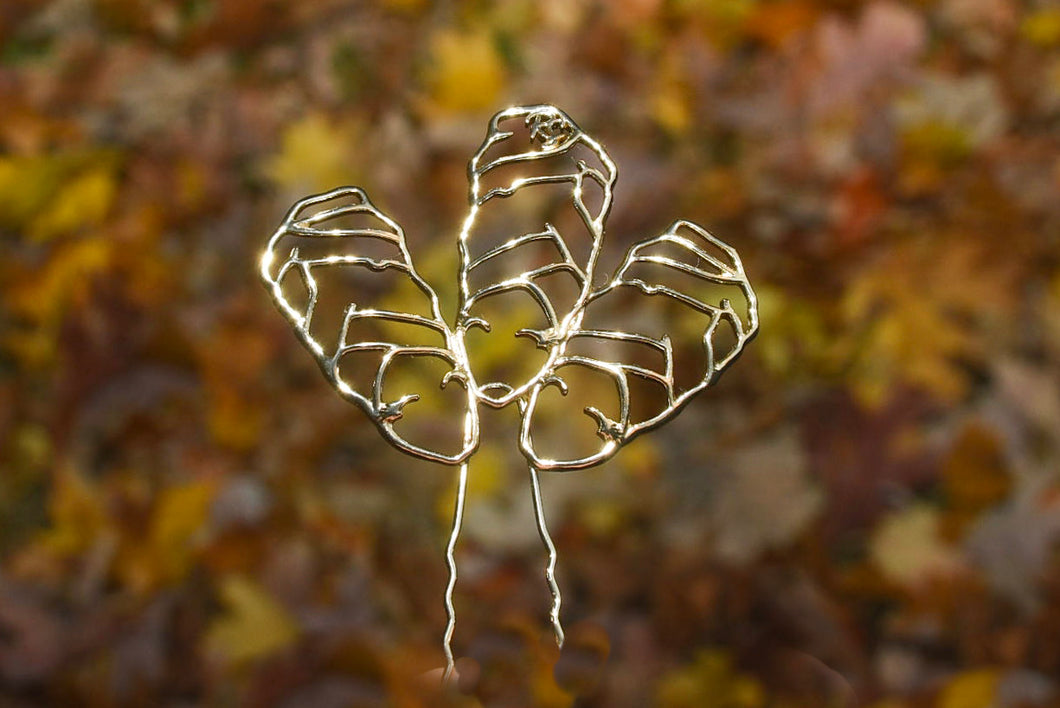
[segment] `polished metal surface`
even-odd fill
[[[413,456],[460,467],[452,529],[445,553],[450,577],[443,596],[448,620],[443,639],[447,681],[455,668],[451,644],[455,628],[453,594],[457,579],[455,552],[465,510],[469,460],[479,445],[479,404],[498,409],[516,402],[521,418],[518,446],[528,462],[534,514],[549,559],[544,573],[553,599],[550,617],[558,645],[562,646],[561,595],[555,576],[557,554],[545,521],[538,471],[572,471],[605,462],[631,439],[669,420],[736,358],[758,329],[757,301],[736,251],[691,221],[675,221],[663,234],[634,244],[614,274],[601,287],[594,286],[597,264],[604,245],[604,225],[612,204],[617,168],[602,146],[555,106],[538,105],[507,108],[491,118],[485,140],[468,167],[470,208],[457,240],[460,258],[458,315],[451,326],[442,315],[438,295],[414,268],[402,227],[375,207],[359,187],[343,187],[296,202],[270,240],[260,262],[260,275],[276,304],[339,394],[359,407],[393,446]],[[394,427],[421,395],[411,390],[388,400],[383,394],[393,368],[406,359],[435,359],[449,367],[439,386],[458,385],[464,392],[463,432],[459,450],[436,450],[409,440]],[[554,386],[565,396],[569,387],[561,372],[573,369],[600,373],[614,384],[618,414],[612,418],[588,401],[583,411],[596,422],[599,448],[588,455],[556,456],[540,451],[535,436],[543,391]],[[490,372],[476,372],[466,344],[469,330],[477,328],[488,334],[493,325],[477,312],[487,299],[513,294],[528,298],[539,310],[544,326],[519,330],[516,336],[529,337],[546,356],[536,372],[520,381],[487,380]],[[688,326],[675,327],[661,335],[590,323],[597,307],[625,312],[627,299],[663,298],[704,319],[698,339],[703,355],[700,375],[690,385],[678,385],[675,373],[675,344],[686,345]],[[370,274],[388,273],[409,282],[424,300],[421,312],[405,312],[382,304],[376,291],[347,303],[337,328],[316,322],[321,274],[336,269],[366,280]],[[546,186],[570,210],[566,231],[545,220],[531,230],[498,236],[497,221],[485,229],[491,209]],[[663,365],[655,368],[577,349],[587,341],[603,352],[608,345],[636,345],[661,358]],[[631,383],[634,378],[660,388],[665,401],[659,410],[638,417],[631,405]],[[352,353],[379,356],[368,386],[359,390],[341,361]],[[434,345],[389,340],[387,323],[410,327],[438,340]],[[379,326],[379,337],[359,340],[350,331],[365,324]],[[556,277],[568,279],[569,303],[549,288]],[[724,347],[716,343],[723,327],[730,342]],[[492,268],[502,275],[482,276]],[[709,289],[695,292],[695,283]]]

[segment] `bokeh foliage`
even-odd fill
[[[4,0],[0,15],[0,705],[434,706],[455,705],[971,708],[1060,706],[1060,99],[1060,8],[1047,0],[674,0],[457,2],[321,0]],[[627,245],[683,217],[706,225],[738,249],[761,296],[761,333],[741,361],[676,420],[600,469],[543,480],[548,512],[559,549],[568,643],[561,656],[550,642],[543,565],[511,414],[492,415],[474,463],[457,598],[461,691],[438,694],[444,538],[455,474],[390,451],[367,421],[330,391],[255,279],[256,256],[288,205],[306,193],[356,183],[405,227],[420,270],[450,304],[455,300],[456,234],[466,206],[465,166],[495,109],[535,101],[558,104],[609,148],[621,169],[608,236],[614,263]]]

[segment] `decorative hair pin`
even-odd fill
[[[757,302],[737,252],[693,222],[675,221],[663,234],[633,244],[610,279],[601,282],[597,267],[617,175],[616,167],[602,146],[555,106],[510,107],[491,118],[486,138],[468,165],[470,209],[459,235],[458,309],[452,325],[443,315],[438,295],[414,268],[401,226],[374,206],[360,187],[344,187],[297,201],[270,239],[260,262],[260,275],[276,304],[339,394],[362,409],[392,446],[419,458],[460,467],[452,530],[446,550],[449,578],[444,598],[448,620],[443,641],[447,681],[455,668],[451,643],[456,624],[452,600],[457,574],[454,552],[463,520],[470,459],[480,443],[479,407],[502,408],[515,403],[521,417],[518,446],[528,463],[535,518],[549,557],[545,573],[553,599],[550,616],[557,642],[562,647],[561,594],[555,579],[556,550],[545,524],[538,471],[569,471],[601,464],[636,436],[668,421],[737,357],[758,329]],[[583,411],[596,423],[596,442],[575,450],[556,435],[547,436],[549,389],[567,396],[570,381],[581,376],[606,381],[614,395],[607,412],[594,400]],[[421,372],[438,371],[438,388],[459,387],[460,395],[448,392],[447,404],[460,406],[461,431],[447,448],[417,440],[417,430],[401,427],[423,394],[407,389],[409,364]],[[530,339],[538,356],[505,369],[488,356],[476,356],[475,342],[513,335]],[[514,315],[530,313],[533,326],[502,333],[490,304],[503,301]],[[654,301],[688,315],[637,318],[638,308]],[[674,354],[691,350],[697,355],[677,364]],[[395,287],[406,293],[398,300],[391,295]]]

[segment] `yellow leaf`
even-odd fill
[[[206,632],[206,649],[227,663],[239,665],[265,657],[283,649],[291,644],[298,638],[299,631],[295,621],[280,604],[255,582],[243,577],[229,576],[222,581],[220,595],[228,611],[213,623]]]
[[[32,277],[25,280],[12,290],[9,301],[13,309],[24,316],[37,321],[52,322],[59,316],[71,297],[82,294],[92,278],[109,265],[112,251],[111,245],[103,237],[93,237],[67,244],[55,251],[45,266]]]
[[[865,405],[882,405],[897,381],[926,390],[944,401],[953,401],[964,395],[968,385],[967,374],[956,362],[984,359],[990,322],[1005,315],[1011,298],[1010,269],[989,263],[971,247],[937,239],[924,244],[914,244],[898,249],[861,275],[843,297],[841,308],[847,331],[856,334],[846,342],[852,349],[847,373],[851,387]]]
[[[144,593],[155,590],[162,585],[176,583],[183,580],[191,566],[195,550],[196,534],[204,525],[216,489],[212,482],[198,481],[191,484],[167,488],[158,497],[153,507],[150,519],[151,523],[145,538],[139,534],[126,538],[120,549],[115,570],[122,583],[133,592]]]
[[[4,156],[0,158],[0,224],[16,228],[20,228],[42,209],[54,194],[61,180],[58,163],[46,157]]]
[[[494,497],[502,493],[506,487],[505,467],[506,463],[505,455],[496,442],[484,440],[469,464],[467,488],[467,498],[480,500]],[[436,513],[443,524],[450,523],[455,503],[459,477],[453,475],[452,481],[438,497],[436,503]]]
[[[117,189],[116,179],[112,170],[104,166],[85,171],[65,184],[54,199],[29,225],[28,232],[32,239],[42,241],[77,231],[82,228],[101,224],[112,207]]]
[[[1033,44],[1046,48],[1060,45],[1060,8],[1054,7],[1044,7],[1026,16],[1021,25],[1021,32],[1026,39]]]
[[[176,201],[187,209],[192,210],[199,208],[207,196],[208,177],[206,173],[206,167],[189,159],[185,159],[177,163],[174,169]]]
[[[826,371],[833,368],[834,345],[826,327],[822,313],[811,303],[773,286],[765,285],[758,288],[759,317],[762,327],[755,350],[768,371],[781,378],[791,380],[801,373]]]
[[[598,538],[614,537],[625,528],[625,524],[629,516],[629,509],[622,501],[606,497],[593,497],[582,502],[578,508],[578,520],[588,533]]]
[[[431,71],[428,77],[432,99],[439,109],[455,112],[484,110],[495,107],[507,80],[503,61],[488,31],[455,32],[446,30],[433,37],[431,49]]]
[[[63,466],[57,474],[48,503],[50,525],[40,539],[44,547],[62,557],[74,555],[92,546],[101,533],[105,532],[109,526],[109,521],[103,501],[97,487],[73,469]]]
[[[657,86],[655,91],[651,97],[651,106],[652,114],[658,124],[672,134],[679,135],[685,133],[692,124],[692,114],[689,93],[685,87],[680,84],[672,82],[666,82]]]
[[[496,380],[490,376],[509,377],[513,380],[527,380],[536,373],[543,361],[543,357],[537,357],[534,347],[514,337],[521,324],[537,321],[540,310],[528,297],[516,301],[509,299],[498,300],[504,304],[483,315],[491,324],[492,335],[488,336],[477,328],[468,332],[465,343],[472,370],[485,380]],[[525,355],[513,357],[512,345],[513,340],[521,346],[520,353]]]
[[[1000,679],[999,671],[992,669],[978,669],[960,674],[942,691],[938,699],[937,708],[990,708],[995,705],[994,699]]]
[[[952,170],[973,153],[974,147],[971,134],[961,125],[933,118],[907,126],[902,132],[903,161],[900,171],[900,184],[902,192],[908,194],[926,194],[938,189]]]
[[[10,309],[19,315],[23,324],[3,333],[1,343],[27,366],[41,366],[54,356],[58,330],[63,316],[73,301],[84,297],[95,278],[109,267],[112,259],[113,244],[103,237],[94,236],[71,243],[64,243],[54,251],[44,267],[15,283],[5,295],[4,300]]]
[[[225,387],[210,390],[209,401],[208,424],[211,435],[219,444],[238,450],[246,450],[251,448],[258,442],[265,419],[263,407],[257,402],[248,400],[237,390]]]
[[[353,159],[355,147],[359,142],[359,126],[355,124],[341,124],[331,120],[321,114],[310,113],[286,128],[282,136],[280,152],[266,163],[265,170],[268,176],[282,186],[301,193],[325,191],[342,185],[360,183],[360,178],[355,167],[357,161]]]
[[[115,153],[101,150],[37,155],[0,156],[0,225],[16,229],[43,229],[40,239],[56,234],[49,230],[64,226],[62,222],[73,223],[76,228],[106,213],[112,202],[118,158]],[[71,197],[81,205],[69,209],[65,203]],[[35,227],[34,222],[44,219],[44,227]],[[51,227],[48,221],[56,218],[61,222]],[[83,215],[76,210],[87,207],[88,213]]]
[[[752,677],[736,671],[728,654],[721,650],[713,649],[700,652],[693,663],[665,675],[657,687],[656,704],[662,708],[759,708],[766,705],[766,694],[760,683]]]
[[[935,119],[931,119],[905,127],[902,136],[903,148],[908,151],[910,158],[927,159],[938,163],[945,167],[951,167],[971,154],[973,147],[970,136],[960,125]]]
[[[555,659],[548,661],[539,660],[535,664],[534,678],[531,682],[531,693],[533,697],[533,705],[542,708],[570,708],[575,704],[573,696],[562,688],[557,682],[552,668],[555,664]]]
[[[150,545],[165,575],[172,578],[180,578],[185,574],[192,555],[194,536],[204,526],[215,492],[215,485],[209,481],[199,481],[186,485],[168,488],[163,492],[154,512],[150,538]]]
[[[942,538],[939,531],[939,515],[937,510],[924,504],[917,504],[886,516],[876,529],[870,542],[870,555],[874,563],[889,580],[904,586],[914,586],[931,577],[950,572],[958,566],[959,561],[954,551]]]
[[[14,429],[9,439],[12,456],[19,468],[44,469],[48,466],[54,454],[52,438],[47,428],[43,425],[31,423],[26,423]]]
[[[654,439],[643,435],[637,441],[624,449],[624,454],[618,458],[625,472],[634,477],[654,477],[662,467],[662,454]]]

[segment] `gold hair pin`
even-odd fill
[[[545,574],[552,596],[550,617],[557,642],[562,647],[561,595],[555,576],[557,556],[544,519],[538,471],[571,471],[603,463],[636,436],[665,423],[733,361],[758,330],[757,302],[736,250],[692,222],[677,220],[662,234],[633,244],[612,276],[601,286],[596,270],[617,175],[616,167],[602,146],[559,109],[549,105],[510,107],[491,118],[485,140],[468,165],[470,209],[459,234],[458,310],[452,325],[443,316],[437,294],[415,269],[400,225],[375,207],[361,188],[344,187],[297,201],[272,236],[260,261],[260,275],[276,304],[340,395],[360,408],[394,447],[418,458],[460,466],[456,502],[446,557],[449,574],[444,600],[448,619],[443,641],[447,681],[455,668],[451,643],[456,624],[452,598],[458,574],[454,554],[463,518],[470,460],[480,443],[479,405],[497,409],[515,403],[522,419],[517,443],[528,464],[535,519],[548,556]],[[567,396],[569,379],[580,373],[604,377],[615,389],[612,411],[589,404],[583,411],[597,424],[597,440],[588,451],[557,453],[534,435],[546,427],[543,399],[550,387]],[[411,380],[394,372],[427,359],[443,367],[438,387],[458,386],[462,435],[447,449],[437,449],[396,426],[422,396],[414,391],[395,390]],[[539,326],[519,329],[514,336],[530,338],[539,355],[536,371],[499,373],[475,360],[468,336],[495,337],[489,302],[514,296],[529,300]],[[646,298],[678,306],[695,325],[654,319],[650,328],[631,314]],[[674,351],[690,343],[700,350],[691,381],[679,381]],[[400,308],[390,305],[385,284],[397,282],[412,292]],[[563,217],[546,220],[530,213],[544,204]],[[656,393],[653,403],[637,404],[645,385]]]

